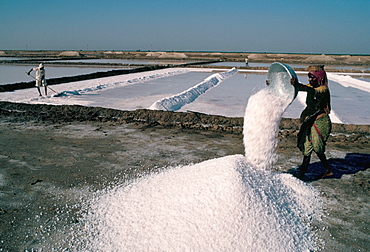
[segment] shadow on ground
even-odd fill
[[[333,158],[328,160],[334,174],[331,176],[323,178],[326,179],[339,179],[345,174],[354,174],[360,171],[363,171],[370,168],[370,154],[352,153],[348,153],[345,158]],[[321,162],[316,162],[311,164],[308,168],[307,172],[302,179],[304,181],[310,182],[318,180],[320,176],[325,170]],[[287,172],[293,175],[296,176],[298,175],[297,167],[289,170]]]

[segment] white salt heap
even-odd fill
[[[312,215],[317,205],[315,198],[316,193],[313,189],[287,174],[280,174],[254,168],[248,164],[243,156],[236,155],[207,161],[195,165],[173,168],[161,173],[149,176],[128,186],[118,187],[103,195],[94,202],[86,220],[88,227],[86,231],[90,235],[86,238],[91,242],[87,248],[93,250],[99,248],[99,251],[309,251],[315,248],[307,221]]]
[[[264,89],[250,98],[245,117],[245,135],[246,156],[236,155],[215,159],[192,165],[170,168],[156,174],[149,175],[128,185],[120,186],[103,193],[91,202],[91,206],[82,222],[85,226],[79,239],[85,241],[76,247],[81,250],[118,251],[313,251],[319,249],[310,227],[310,222],[320,210],[320,204],[317,193],[313,188],[288,174],[275,173],[270,170],[275,160],[276,134],[281,115],[290,102],[278,101]]]

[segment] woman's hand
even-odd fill
[[[294,77],[292,77],[290,81],[290,84],[293,85],[298,84],[298,80]]]

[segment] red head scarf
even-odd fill
[[[328,85],[327,76],[323,65],[318,65],[313,66],[310,66],[309,69],[309,73],[313,74],[317,79],[320,86],[324,86],[327,87]]]

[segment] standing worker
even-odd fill
[[[308,74],[309,84],[305,85],[298,83],[296,79],[292,77],[291,84],[299,85],[299,91],[303,91],[307,92],[306,107],[302,112],[300,117],[301,125],[298,135],[298,147],[303,154],[303,162],[299,169],[299,177],[302,178],[306,172],[310,162],[312,152],[315,152],[325,168],[325,172],[318,177],[322,178],[333,175],[332,171],[325,155],[325,150],[326,142],[331,132],[331,121],[329,115],[331,109],[330,100],[330,95],[326,73],[323,65],[315,65],[308,68],[309,72]]]
[[[36,82],[36,86],[38,90],[40,96],[42,96],[40,88],[42,86],[44,86],[45,90],[45,96],[47,96],[47,85],[45,77],[45,71],[43,63],[40,63],[38,67],[34,68],[33,68],[26,73],[28,74],[29,76],[31,72],[34,71],[36,72],[36,78],[35,76]]]

